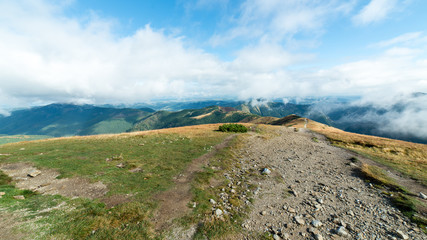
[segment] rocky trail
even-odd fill
[[[380,191],[364,181],[359,172],[359,166],[351,162],[349,158],[356,157],[361,160],[358,164],[366,159],[351,152],[337,147],[331,146],[325,137],[305,129],[299,129],[282,127],[266,139],[255,133],[251,133],[247,140],[246,145],[240,152],[241,175],[245,172],[257,172],[247,180],[257,188],[253,190],[254,201],[245,203],[250,205],[251,211],[243,224],[246,233],[244,238],[252,240],[252,232],[270,232],[275,239],[427,239],[426,235],[419,228],[400,213]],[[231,178],[231,188],[235,184]]]

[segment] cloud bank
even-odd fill
[[[107,19],[91,14],[80,17],[69,17],[64,12],[72,3],[55,4],[49,1],[34,0],[30,1],[0,1],[0,108],[57,102],[102,103],[131,103],[162,99],[237,98],[241,99],[258,98],[279,98],[297,96],[356,95],[376,96],[380,93],[391,95],[416,91],[427,92],[427,38],[424,32],[408,33],[374,44],[380,53],[371,57],[326,68],[302,68],[297,66],[316,61],[316,55],[285,47],[297,42],[295,35],[307,33],[315,39],[324,31],[327,24],[337,15],[351,17],[354,7],[354,0],[344,4],[340,1],[270,1],[248,0],[242,3],[230,27],[225,33],[212,36],[211,41],[223,44],[238,38],[246,43],[234,52],[234,59],[223,60],[213,53],[191,46],[186,37],[168,34],[162,29],[154,29],[148,24],[127,36],[116,35],[118,24],[112,19]],[[394,6],[396,1],[377,1],[373,0],[355,17],[367,22],[378,21],[370,17],[371,9],[382,9],[385,5]],[[385,18],[392,8],[386,7],[381,16]],[[200,1],[201,7],[207,1]]]

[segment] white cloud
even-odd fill
[[[332,0],[313,1],[307,0],[290,0],[286,1],[274,0],[246,0],[241,6],[241,8],[231,23],[233,25],[227,32],[214,35],[210,41],[213,46],[223,45],[232,40],[238,38],[267,40],[273,42],[280,42],[285,39],[287,39],[298,33],[305,32],[309,32],[314,35],[322,32],[324,26],[328,20],[340,14],[347,14],[354,7],[355,1],[348,1],[344,3],[342,1]]]
[[[353,17],[353,20],[355,24],[360,25],[364,25],[376,22],[378,22],[386,18],[395,8],[397,6],[398,0],[371,0],[357,15]]]
[[[382,47],[380,48],[392,46],[398,44],[406,43],[411,42],[415,40],[419,40],[421,35],[422,35],[422,32],[413,32],[409,33],[406,33],[392,39],[387,40],[379,42],[380,43],[373,44],[374,47]]]
[[[188,47],[185,37],[167,35],[163,31],[146,26],[126,37],[119,37],[114,34],[115,20],[101,19],[94,15],[79,19],[63,16],[64,5],[52,5],[40,0],[33,0],[31,6],[17,1],[0,1],[0,87],[0,107],[29,105],[33,103],[54,102],[123,103],[139,102],[161,98],[202,98],[230,96],[245,99],[254,97],[267,98],[279,98],[295,96],[356,95],[377,95],[382,92],[393,94],[400,92],[427,91],[427,65],[425,35],[416,33],[407,34],[381,43],[386,48],[381,55],[343,64],[327,69],[298,70],[293,66],[310,61],[316,56],[290,52],[270,37],[260,33],[262,21],[258,24],[254,18],[264,15],[269,21],[267,34],[276,31],[282,33],[317,28],[304,20],[295,20],[295,28],[287,23],[282,24],[280,10],[301,12],[310,11],[307,6],[314,6],[321,20],[327,13],[348,11],[349,7],[337,3],[340,1],[284,1],[252,1],[255,5],[243,15],[240,21],[254,28],[254,32],[262,37],[252,45],[242,46],[232,61],[222,61],[200,49]],[[245,28],[235,28],[236,32]]]

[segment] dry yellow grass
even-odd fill
[[[201,119],[208,116],[212,115],[215,111],[214,109],[213,111],[212,111],[208,113],[193,117],[190,118],[194,119]]]
[[[360,153],[369,155],[379,162],[395,169],[415,179],[420,180],[423,184],[427,186],[427,145],[385,138],[347,132],[308,119],[307,128],[322,134],[331,140],[335,145],[349,149]],[[288,123],[287,126],[303,128],[305,124],[305,118],[300,118]]]

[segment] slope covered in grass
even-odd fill
[[[34,192],[15,188],[8,178],[1,174],[0,191],[6,193],[0,200],[0,207],[2,214],[22,213],[17,219],[14,231],[25,232],[28,239],[44,239],[48,236],[58,239],[145,239],[158,237],[160,233],[154,233],[150,220],[153,210],[158,207],[158,203],[154,199],[155,195],[172,187],[174,183],[173,178],[178,175],[196,158],[211,151],[213,146],[223,141],[230,134],[217,131],[219,125],[205,125],[199,126],[112,135],[102,135],[82,137],[73,137],[7,144],[0,146],[0,166],[18,162],[25,162],[39,169],[43,172],[47,169],[53,169],[59,172],[59,178],[77,178],[88,179],[91,183],[100,181],[107,186],[108,192],[104,197],[92,200],[81,198],[72,199],[57,195],[41,195]],[[25,199],[14,199],[18,195],[22,195]],[[36,229],[30,232],[29,227]]]

